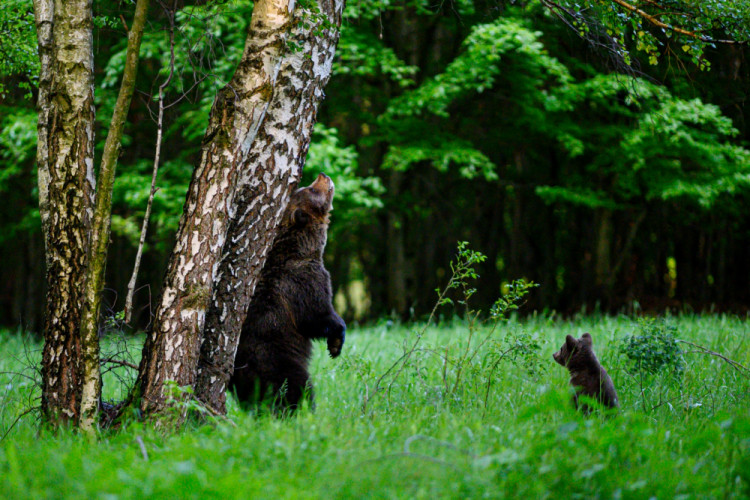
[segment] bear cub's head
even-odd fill
[[[329,219],[334,193],[334,182],[326,175],[321,172],[311,185],[297,189],[292,195],[281,220],[280,233],[277,239],[277,244],[284,242],[288,245],[293,243],[296,257],[301,258],[321,256],[326,243]]]
[[[580,339],[576,339],[570,335],[567,335],[565,342],[562,346],[559,351],[553,354],[553,359],[559,364],[567,368],[571,371],[579,371],[589,368],[598,363],[593,351],[592,342],[592,336],[588,333],[584,333]]]

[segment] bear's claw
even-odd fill
[[[333,313],[331,317],[331,322],[327,328],[327,345],[330,357],[334,358],[340,355],[345,341],[346,325],[344,321],[337,314]]]

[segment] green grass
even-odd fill
[[[627,359],[618,348],[624,338],[637,332],[637,323],[626,317],[583,317],[567,323],[539,317],[501,326],[471,360],[460,361],[466,352],[467,328],[459,321],[428,329],[404,369],[393,380],[394,370],[381,386],[391,386],[372,397],[377,380],[412,344],[421,326],[382,325],[350,331],[342,358],[329,360],[318,344],[312,370],[317,392],[317,411],[304,410],[291,418],[247,414],[231,403],[229,420],[202,425],[193,424],[173,433],[158,432],[135,422],[122,431],[88,439],[65,431],[54,435],[39,429],[33,416],[23,417],[0,443],[0,498],[219,498],[478,498],[482,497],[567,498],[669,498],[746,497],[750,492],[750,379],[715,355],[684,353],[685,369],[680,375],[628,373]],[[568,333],[577,337],[590,330],[596,351],[618,389],[622,409],[614,416],[596,414],[587,418],[572,409],[566,371],[550,359]],[[750,323],[728,316],[682,316],[668,319],[678,335],[750,367]],[[0,437],[37,392],[27,379],[0,374]],[[0,371],[19,371],[28,363],[26,351],[40,348],[16,334],[0,333]],[[105,387],[108,397],[117,397],[122,389],[110,372]],[[475,332],[472,345],[479,345],[487,330]],[[29,353],[32,362],[40,357],[36,351]],[[499,353],[516,346],[502,358]]]

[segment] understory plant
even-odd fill
[[[688,340],[678,338],[678,329],[665,318],[643,318],[638,320],[636,333],[621,340],[618,350],[623,362],[624,371],[627,375],[622,381],[630,392],[638,395],[638,400],[633,402],[633,406],[640,406],[643,412],[648,414],[663,408],[673,411],[693,412],[702,409],[711,413],[711,408],[702,408],[706,405],[716,406],[716,401],[737,384],[738,379],[750,376],[750,372],[746,367],[724,355]],[[692,359],[687,359],[690,354],[709,356],[732,367],[732,370],[718,370],[706,371],[704,364],[694,363]]]
[[[434,400],[449,404],[463,402],[464,398],[479,395],[483,397],[475,403],[487,412],[489,395],[501,363],[510,363],[527,373],[535,374],[545,368],[540,356],[541,341],[525,332],[499,328],[508,323],[510,315],[522,306],[526,297],[537,284],[523,279],[517,279],[503,287],[502,293],[487,313],[471,307],[470,300],[477,290],[472,285],[479,277],[476,267],[487,259],[485,255],[470,248],[468,242],[458,242],[456,257],[450,264],[451,273],[446,286],[436,289],[437,299],[428,319],[404,343],[402,355],[379,375],[373,373],[370,367],[352,361],[350,365],[364,384],[362,411],[366,412],[373,402],[383,394],[386,404],[391,405],[391,392],[399,386],[412,393],[423,394]],[[424,345],[424,336],[430,326],[434,326],[437,313],[443,306],[461,310],[455,321],[456,335],[446,342],[441,342],[436,345]],[[435,358],[439,359],[439,363],[427,362]]]

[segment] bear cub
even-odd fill
[[[558,363],[568,369],[571,375],[570,384],[575,388],[574,403],[577,409],[579,407],[578,400],[580,394],[596,399],[607,408],[615,408],[619,406],[617,394],[611,379],[599,362],[593,350],[592,336],[588,333],[584,333],[580,339],[576,339],[570,335],[566,336],[565,342],[557,353],[553,353],[553,359]],[[587,405],[583,404],[582,409],[586,412],[591,411]]]
[[[332,290],[330,276],[323,263],[323,254],[327,239],[327,231],[335,186],[329,177],[321,173],[313,183],[294,192],[280,222],[279,229],[259,278],[241,333],[232,376],[228,386],[243,404],[254,404],[269,400],[273,401],[276,409],[296,409],[304,395],[312,401],[312,387],[309,381],[308,367],[311,356],[313,339],[326,339],[330,357],[337,357],[341,352],[345,340],[346,324],[332,307]]]

